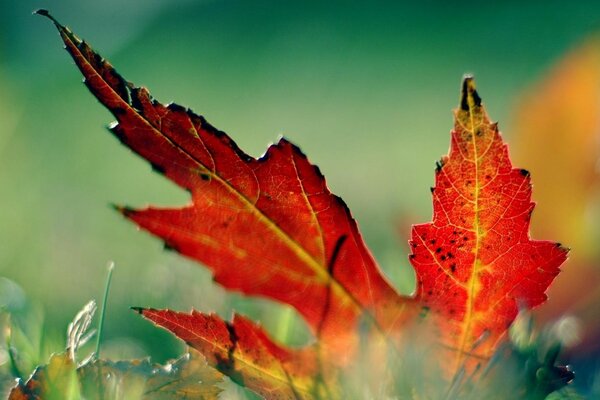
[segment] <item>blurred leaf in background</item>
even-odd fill
[[[563,271],[549,291],[551,301],[540,309],[537,315],[545,320],[556,319],[565,314],[572,314],[577,317],[582,325],[579,329],[581,344],[572,350],[574,358],[595,359],[600,351],[600,253],[600,164],[600,36],[596,34],[584,40],[573,49],[568,52],[534,84],[526,88],[515,109],[513,152],[516,161],[530,170],[535,180],[534,199],[537,204],[532,226],[532,234],[537,237],[551,237],[562,241],[572,250]]]
[[[567,307],[581,301],[581,296],[573,296],[574,279],[585,295],[592,295],[600,277],[600,262],[599,234],[600,206],[600,36],[594,36],[566,54],[558,63],[535,84],[526,89],[516,108],[513,130],[515,137],[513,142],[514,158],[529,169],[535,177],[535,198],[538,204],[532,226],[535,236],[561,238],[573,251],[570,257],[570,263],[551,290],[556,302],[567,302]]]

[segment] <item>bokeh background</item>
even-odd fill
[[[284,306],[225,292],[212,283],[209,272],[163,248],[160,242],[130,225],[109,207],[113,203],[141,206],[146,204],[179,205],[188,202],[186,193],[150,170],[149,166],[123,146],[104,129],[112,118],[85,89],[52,24],[30,12],[43,6],[113,63],[128,80],[147,86],[158,100],[186,105],[229,134],[251,155],[257,156],[281,134],[293,141],[322,169],[332,190],[347,201],[380,265],[401,292],[411,293],[415,279],[407,259],[410,224],[430,220],[434,162],[447,150],[461,76],[474,72],[481,96],[512,148],[516,165],[532,170],[535,198],[545,210],[534,213],[534,237],[560,241],[573,248],[573,257],[557,294],[540,311],[541,322],[575,314],[585,349],[566,354],[579,375],[577,383],[589,393],[597,389],[597,346],[599,246],[598,175],[600,92],[600,43],[592,38],[600,31],[600,4],[596,1],[495,2],[463,1],[459,4],[445,1],[400,2],[179,0],[23,1],[0,0],[0,306],[3,310],[2,325],[8,326],[6,314],[10,312],[24,372],[62,348],[67,323],[88,299],[101,299],[109,260],[117,263],[106,316],[103,356],[117,358],[150,356],[161,362],[182,352],[182,345],[129,310],[129,306],[150,306],[186,310],[192,307],[229,316],[233,309],[260,320],[278,339],[299,345],[308,339],[304,325]],[[528,135],[528,99],[552,96],[543,90],[545,80],[564,69],[564,57],[575,52],[585,42],[589,75],[567,76],[553,93],[557,104],[582,100],[573,90],[590,90],[584,104],[571,107],[572,114],[587,113],[577,136],[571,136],[569,115],[560,125],[550,120],[545,129],[557,133],[546,143],[544,134]],[[0,347],[0,376],[8,376],[6,347]],[[568,225],[552,218],[569,209]],[[539,118],[556,115],[540,105]]]

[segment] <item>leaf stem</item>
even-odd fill
[[[105,289],[101,308],[100,321],[99,319],[98,331],[95,354],[97,359],[99,359],[100,353],[100,346],[103,330],[105,318],[107,302],[109,292],[112,279],[112,276],[115,264],[111,261],[108,266],[108,274],[105,286]]]

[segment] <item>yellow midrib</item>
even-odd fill
[[[467,285],[467,302],[465,314],[462,325],[463,327],[458,349],[459,355],[456,359],[456,364],[454,370],[457,373],[460,365],[465,357],[472,349],[465,349],[473,320],[474,308],[474,300],[476,288],[478,282],[479,262],[479,250],[481,237],[479,229],[479,193],[480,189],[479,180],[479,159],[476,140],[476,131],[474,115],[474,100],[470,91],[468,97],[470,127],[470,131],[473,148],[474,164],[474,202],[475,212],[473,224],[473,228],[475,235],[474,259]]]

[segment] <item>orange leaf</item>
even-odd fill
[[[592,196],[597,195],[600,188],[600,177],[598,170],[600,159],[600,37],[596,36],[587,40],[559,61],[544,78],[531,87],[527,87],[515,109],[514,138],[515,159],[526,164],[536,178],[536,191],[534,197],[539,203],[536,213],[538,217],[532,225],[532,230],[541,234],[567,238],[571,246],[577,250],[575,258],[598,256],[597,238],[592,234],[597,221],[591,218],[586,219]]]
[[[203,314],[193,310],[190,314],[167,310],[137,309],[143,316],[170,331],[203,354],[209,363],[238,383],[264,396],[271,398],[285,398],[306,399],[331,398],[336,386],[332,378],[334,370],[322,368],[317,358],[319,354],[314,348],[308,347],[302,350],[292,350],[281,347],[270,340],[261,327],[241,316],[235,314],[231,323],[224,322],[219,316]]]
[[[514,137],[515,159],[526,164],[536,178],[534,198],[539,204],[536,213],[537,217],[532,226],[532,232],[546,236],[568,239],[570,245],[575,251],[569,261],[570,266],[550,292],[552,307],[544,307],[542,318],[553,319],[567,311],[575,313],[587,326],[582,330],[588,341],[584,347],[586,352],[593,346],[598,346],[597,335],[600,330],[598,307],[595,306],[600,298],[600,257],[598,221],[600,214],[600,69],[600,37],[596,35],[587,39],[560,59],[539,81],[525,89],[515,108]],[[579,295],[573,296],[574,290]]]
[[[441,316],[440,321],[443,344],[453,351],[453,371],[457,371],[467,355],[477,358],[487,358],[517,314],[519,306],[530,308],[538,305],[546,299],[545,291],[559,271],[559,267],[566,258],[567,251],[557,243],[529,240],[529,223],[532,211],[530,175],[526,170],[513,168],[509,158],[507,146],[503,142],[496,124],[490,122],[471,77],[464,80],[460,107],[455,112],[455,122],[449,155],[441,160],[436,171],[436,186],[432,189],[434,208],[433,222],[413,227],[411,243],[413,253],[410,258],[417,274],[417,300]]]
[[[265,296],[291,305],[297,309],[321,341],[346,346],[341,336],[351,337],[359,317],[370,319],[379,331],[385,331],[402,317],[405,300],[399,296],[382,275],[360,234],[356,224],[343,200],[330,192],[319,169],[310,163],[298,148],[283,138],[258,160],[244,153],[229,136],[213,127],[202,117],[176,104],[166,106],[151,98],[147,90],[124,80],[107,61],[103,59],[68,29],[54,21],[69,52],[84,76],[87,87],[118,119],[109,129],[127,146],[148,160],[156,170],[191,193],[192,204],[183,208],[134,210],[118,207],[123,214],[144,229],[162,238],[168,247],[201,262],[213,271],[216,281],[226,287],[247,294]]]

